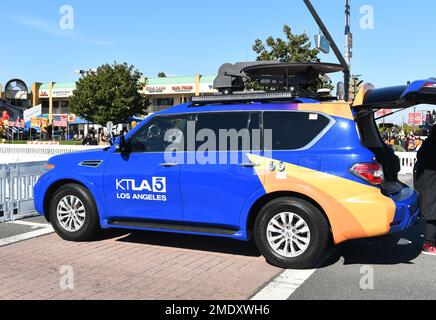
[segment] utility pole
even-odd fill
[[[340,63],[344,69],[344,82],[345,100],[348,101],[350,97],[350,83],[351,75],[349,62],[345,59],[325,25],[315,9],[312,4],[310,0],[303,0],[308,9],[319,27],[321,31],[330,43],[332,49]],[[348,8],[350,0],[347,0]]]
[[[351,78],[351,63],[352,55],[353,39],[351,31],[351,9],[350,0],[346,0],[345,9],[345,59],[348,65],[348,68],[344,73],[346,88],[345,88],[348,99],[345,100],[349,100],[350,96],[349,92],[350,88],[349,84],[347,88],[347,82],[349,83]],[[356,94],[355,93],[353,98],[354,99]]]
[[[345,58],[349,66],[350,72],[351,70],[352,49],[353,47],[353,39],[351,31],[351,11],[350,0],[346,0],[345,9],[345,14],[346,18],[345,25]]]

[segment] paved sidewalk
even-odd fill
[[[0,299],[153,299],[248,299],[261,287],[283,271],[267,264],[252,244],[220,239],[145,232],[128,233],[107,230],[99,241],[88,243],[72,243],[64,241],[54,234],[0,248]],[[74,290],[62,290],[60,284],[65,275],[60,269],[70,265],[74,271]]]

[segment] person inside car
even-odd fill
[[[422,213],[422,218],[426,221],[425,234],[425,241],[422,252],[428,255],[432,255],[436,256],[436,124],[432,128],[430,136],[423,144],[418,153],[418,160],[415,169],[415,187],[420,196],[420,205]]]

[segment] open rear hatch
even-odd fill
[[[384,116],[388,116],[411,107],[421,104],[429,104],[436,105],[436,79],[429,79],[425,80],[419,80],[407,85],[377,89],[372,84],[365,84],[359,92],[352,106],[356,122],[363,145],[372,151],[376,157],[377,161],[383,165],[385,176],[385,183],[381,186],[384,193],[390,195],[401,192],[403,186],[398,181],[398,173],[400,170],[400,163],[398,158],[390,147],[384,144],[377,126],[375,116],[375,112],[381,109],[389,109],[393,112]]]

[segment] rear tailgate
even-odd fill
[[[436,79],[432,78],[425,80],[419,80],[407,85],[406,85],[376,89],[373,85],[369,84],[364,85],[358,94],[352,106],[353,110],[358,111],[365,109],[367,110],[394,109],[404,109],[421,104],[429,104],[436,105]]]
[[[436,78],[424,80],[419,80],[407,85],[377,89],[373,85],[369,84],[364,85],[357,96],[352,106],[361,136],[362,143],[375,154],[378,161],[383,164],[384,168],[387,173],[388,178],[384,187],[382,185],[382,191],[396,203],[396,212],[394,220],[391,225],[391,232],[398,232],[406,229],[415,222],[419,215],[418,196],[416,192],[411,188],[398,182],[396,178],[396,171],[393,151],[383,143],[375,121],[374,113],[381,109],[390,109],[396,112],[422,104],[427,104],[436,105]]]

